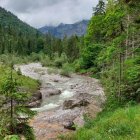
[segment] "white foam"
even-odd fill
[[[32,108],[33,111],[38,111],[39,112],[51,109],[58,107],[59,105],[51,103],[46,105],[45,105],[39,108]]]
[[[74,95],[73,92],[72,92],[65,90],[60,96],[60,98],[64,99],[72,97]]]

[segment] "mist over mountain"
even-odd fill
[[[77,22],[73,24],[66,24],[62,23],[55,27],[56,26],[45,26],[41,28],[39,28],[39,32],[40,31],[44,34],[50,33],[52,35],[58,38],[62,38],[66,35],[67,37],[71,37],[73,35],[81,36],[85,34],[86,32],[89,21],[90,20],[84,20]]]

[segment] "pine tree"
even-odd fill
[[[99,2],[97,6],[93,8],[94,13],[93,14],[93,15],[97,16],[95,15],[100,15],[105,14],[105,2],[103,0],[99,0]]]
[[[2,86],[2,88],[0,92],[2,97],[4,98],[1,108],[1,110],[4,116],[6,116],[7,117],[3,119],[6,123],[6,125],[1,128],[7,132],[5,132],[5,136],[8,134],[14,135],[18,135],[20,134],[25,136],[27,140],[34,140],[34,136],[32,128],[28,125],[28,120],[32,118],[36,113],[28,108],[26,104],[28,102],[30,95],[31,94],[25,93],[20,91],[20,86],[21,86],[15,78],[14,80],[13,73],[13,64],[11,64],[11,67],[10,74],[5,80]],[[1,135],[0,133],[0,135],[2,137]]]

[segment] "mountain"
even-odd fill
[[[45,26],[39,29],[39,31],[40,31],[45,34],[48,33],[49,33],[54,36],[58,38],[62,38],[66,35],[68,37],[72,36],[73,35],[81,36],[85,34],[86,32],[87,27],[89,22],[89,20],[82,20],[82,21],[74,23],[75,24],[64,24],[62,23],[55,27],[53,26]]]
[[[0,54],[9,53],[14,52],[12,53],[21,54],[29,54],[32,52],[38,51],[37,50],[37,42],[36,40],[40,37],[42,33],[40,32],[36,29],[27,24],[19,19],[18,18],[18,17],[3,8],[0,7]]]
[[[6,28],[5,29],[9,27],[14,28],[15,28],[16,33],[17,32],[21,32],[20,31],[24,33],[25,34],[36,34],[37,30],[26,23],[22,21],[16,16],[10,12],[1,7],[0,8],[0,25],[4,27],[2,28]]]

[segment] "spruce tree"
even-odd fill
[[[33,128],[28,125],[29,118],[30,120],[36,113],[27,107],[27,103],[29,99],[30,96],[31,95],[25,92],[21,92],[20,89],[21,83],[18,83],[18,79],[17,81],[13,76],[13,64],[11,64],[11,67],[9,76],[5,78],[5,80],[3,84],[2,83],[2,88],[0,92],[2,97],[3,97],[3,102],[1,105],[1,110],[4,116],[6,116],[6,118],[3,118],[6,123],[5,127],[3,124],[3,131],[5,131],[5,136],[4,134],[2,135],[0,134],[1,137],[3,137],[10,134],[11,135],[24,135],[27,140],[34,140]]]

